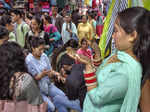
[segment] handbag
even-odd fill
[[[45,102],[37,106],[33,106],[33,105],[27,103],[27,101],[20,101],[20,102],[5,100],[0,100],[0,112],[47,112],[47,103]]]

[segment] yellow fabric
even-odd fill
[[[150,10],[150,0],[143,0],[144,8],[146,8],[146,9]]]
[[[87,5],[91,4],[90,3],[90,0],[84,0],[84,4]]]
[[[112,15],[112,14],[116,0],[112,0],[112,2],[109,9],[108,13],[106,17],[106,20],[104,24],[104,27],[102,35],[100,39],[99,45],[101,53],[101,58],[104,59],[106,55],[105,56],[106,43],[108,31],[109,26]]]
[[[93,35],[92,26],[88,23],[85,24],[81,23],[78,25],[77,31],[78,31],[79,44],[82,39],[83,38],[87,38],[88,40],[92,40],[92,33]]]
[[[129,9],[132,5],[132,0],[128,0],[128,7]]]

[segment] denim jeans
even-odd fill
[[[48,103],[48,112],[54,112],[55,111],[55,107],[51,100],[49,100],[51,99],[47,97],[49,96],[47,96],[43,94],[42,93],[42,97],[44,101]]]
[[[82,110],[80,106],[80,102],[77,98],[77,100],[69,100],[67,96],[63,97],[63,96],[58,95],[54,97],[53,100],[56,107],[58,111],[59,112],[68,112],[67,108],[68,109],[73,109],[79,111],[77,112],[82,112]]]
[[[62,91],[53,84],[52,83],[49,87],[49,89],[48,96],[47,96],[43,94],[42,95],[44,101],[48,103],[48,112],[53,112],[55,110],[55,106],[57,108],[58,112],[68,112],[67,108],[68,110],[68,108],[71,109],[77,110],[78,112],[82,112],[81,108],[80,107],[80,101],[78,100],[69,100],[67,96],[65,95],[63,91]],[[47,97],[49,96],[52,100],[51,100]]]
[[[54,112],[55,108],[55,105],[53,103],[53,98],[56,96],[60,96],[65,97],[65,95],[63,91],[62,91],[53,84],[52,83],[49,87],[49,90],[48,95],[47,95],[43,93],[42,94],[43,100],[48,103],[48,112]],[[51,97],[52,100],[50,100]]]

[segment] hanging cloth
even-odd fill
[[[144,9],[145,8],[149,10],[150,10],[150,0],[143,0]]]

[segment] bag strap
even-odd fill
[[[27,24],[23,21],[21,25],[21,31],[23,34],[23,36],[25,32],[24,31],[24,25]]]
[[[14,28],[15,39],[17,43],[17,25],[18,27],[17,23],[15,23]]]

